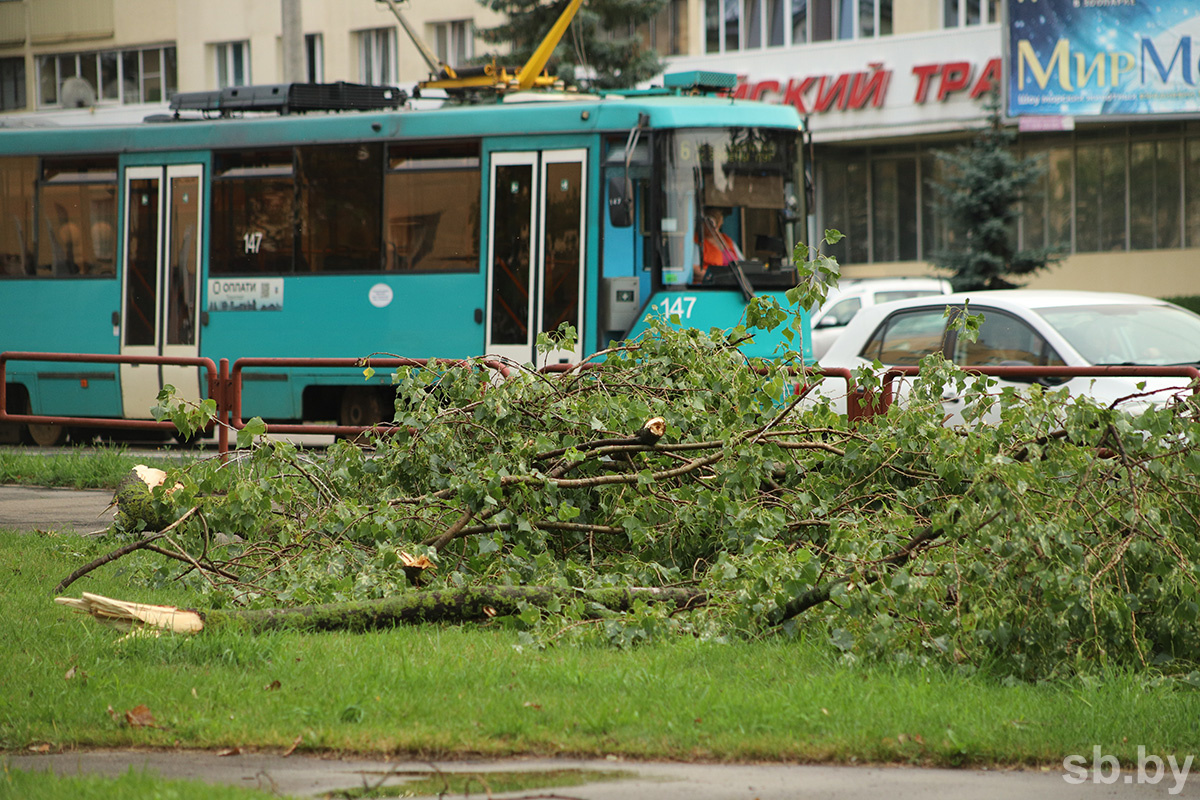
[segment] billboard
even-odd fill
[[[1200,17],[1196,0],[1007,0],[1007,107],[1009,116],[1035,115],[1076,117],[1200,113]]]

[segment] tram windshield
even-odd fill
[[[659,137],[656,148],[662,170],[661,195],[647,204],[646,234],[657,237],[664,285],[700,283],[707,268],[715,260],[760,262],[766,270],[790,264],[795,243],[803,238],[805,219],[801,132],[735,127],[722,129],[680,129]]]

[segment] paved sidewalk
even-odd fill
[[[86,534],[105,530],[111,524],[116,510],[110,507],[113,495],[112,490],[82,490],[4,485],[0,487],[0,528],[27,531],[73,531]]]
[[[440,771],[478,773],[501,771],[561,770],[621,771],[635,773],[631,778],[559,789],[543,789],[493,795],[497,798],[531,796],[586,800],[732,800],[794,800],[798,798],[829,798],[835,800],[907,800],[961,800],[968,797],[1001,800],[1104,798],[1200,797],[1200,778],[1181,787],[1169,771],[1154,785],[1137,782],[1135,768],[1110,785],[1099,783],[1067,784],[1061,770],[1002,771],[762,764],[744,765],[554,759],[509,759],[501,761],[393,761],[251,754],[223,756],[210,752],[184,751],[164,752],[100,751],[38,756],[11,756],[11,766],[23,770],[52,769],[61,774],[97,773],[116,777],[132,767],[151,770],[165,777],[255,787],[293,797],[319,797],[334,791],[386,784],[392,785]],[[481,797],[486,794],[476,786],[470,796]]]

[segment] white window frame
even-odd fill
[[[232,86],[243,86],[252,84],[250,53],[250,41],[242,40],[238,41],[217,43],[213,44],[214,62],[214,73],[216,88],[221,89]],[[241,54],[242,74],[236,75],[237,67],[236,55]]]
[[[726,46],[726,21],[731,8],[736,8],[739,27],[738,51],[755,51],[773,47],[801,45],[813,42],[813,0],[808,0],[805,20],[806,30],[805,40],[801,43],[794,40],[792,26],[792,0],[785,0],[783,27],[784,41],[782,45],[771,45],[769,20],[771,4],[768,0],[718,0],[718,6],[721,17],[718,27],[718,53],[732,52]],[[831,21],[832,38],[824,41],[846,41],[889,36],[893,33],[881,34],[881,0],[867,0],[873,4],[873,33],[869,36],[862,33],[860,22],[859,7],[862,0],[816,0],[820,2],[828,2]],[[752,15],[748,12],[756,6],[758,10],[758,45],[750,46],[749,23]],[[707,4],[701,4],[701,30],[707,38],[708,29]],[[847,35],[843,35],[843,23],[848,12],[851,16],[851,28]],[[986,10],[989,0],[980,0]],[[893,16],[896,3],[892,2]],[[706,37],[702,47],[707,45]],[[957,0],[963,3],[967,0]]]
[[[457,19],[431,23],[432,35],[430,39],[434,42],[436,54],[441,61],[453,67],[465,66],[475,55],[475,40],[473,19]]]
[[[324,83],[324,66],[323,37],[322,33],[305,34],[305,73],[307,80],[311,83]]]
[[[1000,9],[999,2],[994,3],[989,0],[979,0],[979,21],[970,23],[967,18],[967,9],[969,0],[943,0],[942,25],[946,28],[955,28],[972,27],[991,24],[999,22]],[[956,22],[952,25],[946,25],[947,11],[955,10]]]
[[[372,85],[388,85],[398,81],[397,46],[396,27],[388,27],[364,30],[357,32],[359,51],[359,74],[361,83]]]
[[[158,52],[159,71],[152,76],[159,78],[163,102],[172,97],[177,87],[177,75],[168,74],[168,63],[174,63],[174,58],[168,58],[168,53],[175,50],[174,46],[161,45],[148,47],[136,47],[119,50],[49,53],[35,57],[35,74],[36,108],[62,108],[61,87],[66,78],[83,75],[83,62],[91,59],[95,61],[94,74],[99,85],[93,87],[96,93],[96,105],[120,105],[142,103],[146,88],[147,73],[143,67],[145,52]],[[42,92],[42,72],[48,68],[54,70],[55,99],[48,102]],[[138,75],[127,75],[125,68],[126,57],[137,56]],[[136,83],[137,95],[126,93],[126,81]],[[104,91],[108,84],[116,88],[116,96],[105,96]],[[74,62],[70,70],[62,69],[64,62]]]

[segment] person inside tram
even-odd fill
[[[701,220],[702,240],[700,251],[700,263],[695,266],[693,273],[693,283],[702,283],[710,266],[729,265],[743,258],[741,251],[733,240],[720,229],[729,210],[719,206],[706,206]]]

